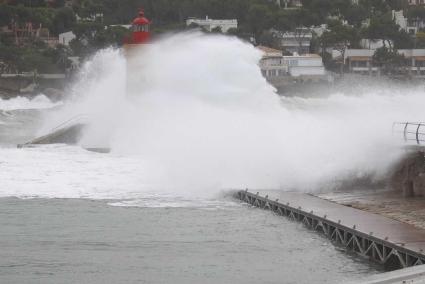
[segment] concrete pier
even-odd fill
[[[394,271],[389,272],[375,275],[358,281],[346,283],[347,284],[409,284],[425,284],[425,265],[419,265],[421,266],[416,266]]]
[[[314,196],[300,193],[276,191],[264,191],[253,193],[246,191],[237,191],[237,198],[247,203],[257,207],[269,210],[279,215],[284,216],[292,220],[302,222],[307,227],[323,234],[335,244],[361,256],[383,265],[390,270],[425,264],[425,231],[404,223],[371,213],[327,201]]]
[[[82,123],[78,123],[73,125],[57,129],[48,134],[34,139],[24,144],[19,145],[16,147],[21,148],[30,147],[34,145],[49,144],[77,144],[81,137],[83,129],[87,126]]]

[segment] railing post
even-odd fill
[[[418,145],[420,145],[419,136],[419,132],[421,125],[421,123],[419,123],[416,131],[416,140]]]
[[[409,123],[407,121],[404,128],[404,134],[403,132],[404,138],[404,142],[407,142],[407,135],[406,131],[407,133],[407,128]]]

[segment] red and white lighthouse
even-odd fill
[[[124,52],[127,62],[127,95],[131,97],[139,94],[143,88],[142,86],[146,83],[147,77],[147,71],[144,65],[143,53],[145,49],[150,43],[151,36],[150,29],[151,21],[146,18],[143,9],[140,9],[138,16],[132,22],[131,35],[124,40]]]

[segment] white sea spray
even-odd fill
[[[344,180],[368,178],[379,179],[385,175],[391,165],[403,152],[392,136],[391,129],[393,121],[422,120],[425,98],[422,87],[395,88],[391,83],[378,88],[367,85],[357,87],[355,94],[345,87],[324,97],[310,98],[280,98],[262,76],[258,64],[261,54],[256,48],[235,38],[197,33],[183,33],[165,37],[144,48],[136,59],[141,61],[142,69],[133,70],[139,77],[137,92],[127,93],[126,88],[126,61],[122,51],[110,49],[102,51],[85,64],[79,80],[71,90],[72,98],[65,107],[47,117],[44,129],[50,129],[65,120],[83,114],[88,116],[91,125],[81,143],[111,147],[113,154],[105,155],[69,150],[27,150],[20,156],[27,172],[38,176],[11,182],[2,191],[2,195],[65,197],[113,198],[122,199],[165,193],[177,196],[212,196],[227,188],[273,188],[312,191],[325,187],[332,187]],[[37,159],[37,163],[26,163],[25,158]],[[52,159],[59,165],[52,169]],[[30,180],[35,180],[36,185],[29,186]],[[8,153],[11,159],[15,154]]]

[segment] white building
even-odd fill
[[[68,31],[70,32],[67,32],[59,34],[59,44],[66,45],[64,46],[69,46],[70,41],[71,41],[76,38],[76,36],[72,31]]]
[[[323,64],[322,59],[319,55],[315,54],[298,55],[288,56],[283,56],[281,51],[267,47],[259,46],[258,48],[263,52],[263,56],[259,64],[262,73],[266,80],[276,87],[293,84],[295,82],[321,82],[329,80],[328,76]]]
[[[408,20],[404,15],[403,11],[394,11],[393,9],[392,14],[393,18],[396,24],[400,26],[400,30],[401,29],[412,35],[415,35],[418,31],[420,29],[424,28],[425,24],[423,20],[421,19],[412,19]]]
[[[384,46],[383,40],[379,39],[376,40],[372,39],[361,39],[360,42],[360,46],[364,49],[370,49],[375,50]],[[391,44],[393,45],[393,43],[391,40]]]
[[[230,29],[237,29],[238,25],[238,23],[237,19],[223,19],[221,20],[211,19],[207,16],[205,17],[207,18],[203,19],[190,18],[186,20],[186,25],[189,26],[193,24],[197,25],[205,29],[210,32],[214,29],[216,28],[220,28],[223,33],[227,33]]]
[[[415,5],[419,6],[421,5],[425,5],[425,0],[408,0],[408,4],[411,5]]]
[[[278,40],[278,44],[286,53],[295,54],[293,53],[303,54],[307,54],[310,50],[310,46],[313,36],[311,29],[305,28],[298,28],[293,32],[283,32],[275,30],[271,30],[273,37]]]
[[[302,5],[301,0],[275,0],[277,5],[284,8],[295,7],[300,8],[298,7],[302,7]]]
[[[407,20],[404,16],[403,12],[402,10],[398,11],[392,10],[392,17],[396,24],[400,26],[401,29],[406,30],[408,25]]]
[[[303,55],[283,56],[283,63],[288,66],[289,71],[289,75],[293,77],[298,77],[302,76],[315,77],[315,76],[319,77],[326,76],[326,73],[321,56],[314,54],[307,54]]]
[[[288,76],[288,65],[284,64],[283,58],[282,51],[267,47],[263,46],[259,46],[258,49],[262,51],[263,55],[260,61],[259,65],[261,69],[262,74],[266,79],[270,79],[276,77]]]

